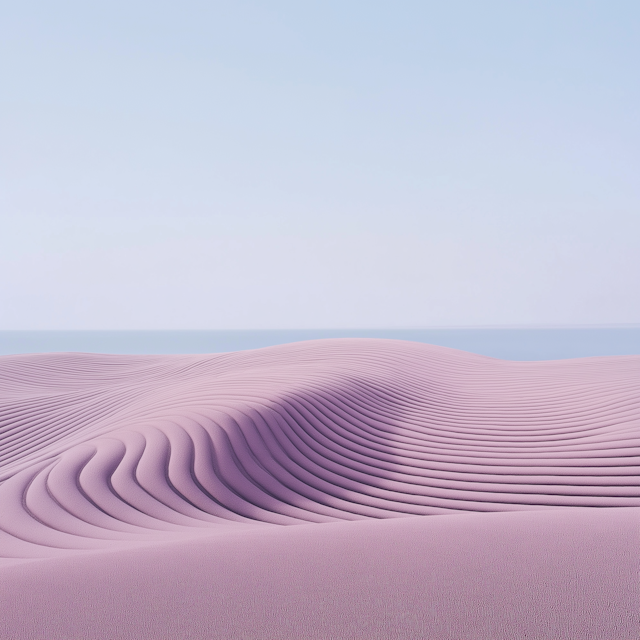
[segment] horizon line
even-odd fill
[[[499,325],[451,325],[388,327],[354,327],[304,328],[226,328],[222,329],[194,328],[168,328],[152,329],[140,328],[114,329],[110,328],[30,329],[0,329],[0,333],[242,333],[273,332],[339,332],[414,331],[503,330],[570,330],[593,329],[640,329],[640,323],[604,323],[602,324],[519,324]]]

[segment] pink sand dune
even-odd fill
[[[0,358],[0,638],[601,638],[610,640],[640,638],[640,356],[537,362],[507,362],[433,346],[386,340],[323,340],[245,352],[200,356],[113,356],[78,354],[7,356]]]

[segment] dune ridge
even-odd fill
[[[448,514],[604,507],[640,507],[640,356],[537,362],[502,361],[439,347],[390,340],[340,339],[305,342],[245,352],[199,356],[110,356],[78,353],[0,357],[0,558],[48,557],[193,531]]]

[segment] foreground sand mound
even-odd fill
[[[129,625],[120,632],[108,628],[103,635],[79,612],[57,627],[55,611],[106,587],[104,574],[117,592],[128,593],[141,575],[164,584],[165,573],[154,554],[184,554],[182,580],[216,585],[218,605],[238,589],[237,576],[270,574],[283,593],[281,619],[263,613],[274,590],[253,586],[248,604],[241,598],[221,608],[192,592],[194,615],[170,632],[171,637],[397,637],[472,638],[515,637],[532,624],[533,633],[516,637],[636,637],[640,622],[629,603],[640,596],[640,356],[543,362],[507,362],[428,345],[382,340],[325,340],[238,353],[201,356],[101,356],[75,353],[0,357],[0,557],[4,558],[5,603],[17,613],[32,594],[33,625],[7,616],[3,637],[162,637],[171,626],[143,597],[138,609],[112,604],[111,619]],[[401,584],[394,596],[367,587],[369,595],[351,594],[351,603],[368,621],[342,620],[339,591],[362,588],[359,569],[345,571],[353,542],[378,578]],[[325,567],[329,605],[316,602],[300,609],[289,585],[314,593],[319,565]],[[409,548],[407,566],[379,559],[381,551],[399,545]],[[521,590],[513,611],[489,618],[483,608],[504,606],[511,587]],[[479,565],[461,566],[471,531],[477,531]],[[71,576],[55,596],[42,586],[61,574]],[[527,614],[528,595],[544,585],[547,595]],[[281,565],[283,543],[303,573]],[[552,561],[536,572],[531,567],[543,557],[546,543]],[[396,619],[400,602],[413,602],[403,620]],[[442,597],[453,589],[459,594],[456,607]],[[115,577],[110,569],[126,556],[126,566]],[[483,592],[483,566],[494,568]],[[498,543],[512,550],[505,555],[488,549]],[[557,538],[573,541],[559,552]],[[404,518],[392,527],[380,520]],[[581,607],[590,607],[587,623]]]

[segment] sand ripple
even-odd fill
[[[7,356],[0,358],[0,556],[29,558],[56,555],[70,549],[89,549],[190,530],[266,523],[276,525],[435,514],[583,507],[640,507],[640,356],[541,362],[508,362],[422,344],[376,340],[325,340],[238,353],[201,356],[115,356],[80,354]]]

